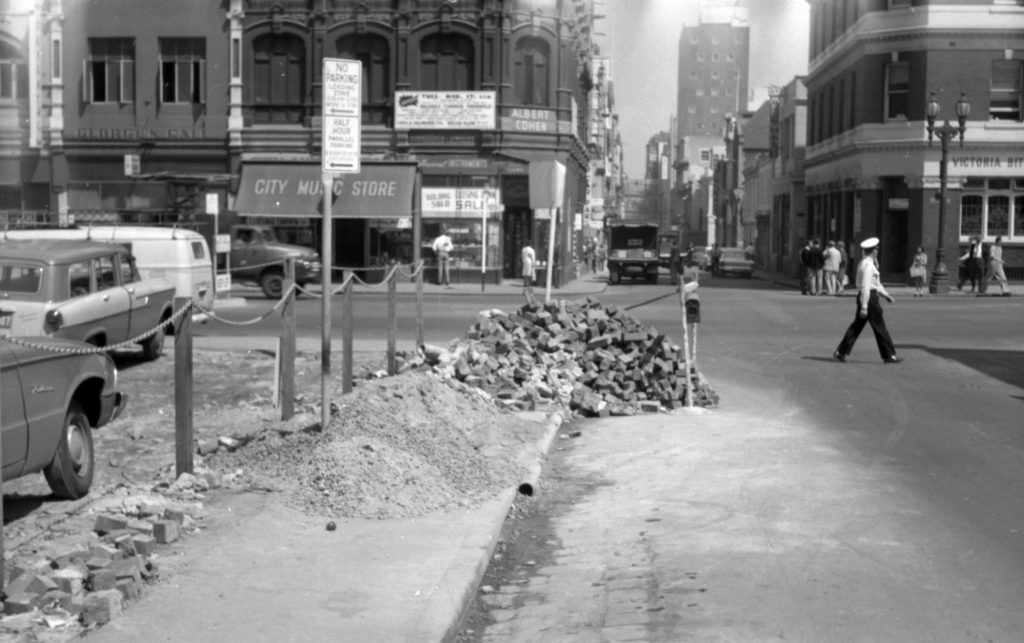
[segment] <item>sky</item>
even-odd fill
[[[658,132],[669,130],[671,116],[675,113],[679,39],[684,25],[695,26],[699,23],[699,0],[606,0],[607,17],[603,26],[609,46],[602,52],[610,55],[615,98],[615,111],[619,116],[619,127],[624,147],[625,169],[631,179],[642,179],[644,175],[644,148],[649,138]],[[794,76],[806,74],[808,58],[809,6],[806,0],[747,0],[750,31],[749,88],[759,103],[767,97],[767,85],[786,85]]]

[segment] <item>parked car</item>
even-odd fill
[[[214,306],[214,285],[213,262],[206,239],[200,234],[192,230],[153,226],[90,226],[83,228],[58,228],[13,230],[4,232],[3,237],[9,239],[38,239],[42,240],[67,239],[117,243],[127,247],[142,278],[162,278],[174,283],[177,297],[190,297],[207,310]]]
[[[0,389],[1,399],[0,430],[2,434],[2,476],[5,481],[41,471],[53,493],[60,498],[77,499],[87,494],[92,483],[95,465],[92,431],[116,419],[125,407],[126,398],[118,389],[118,372],[112,360],[103,353],[59,352],[50,349],[73,350],[92,347],[81,342],[41,337],[24,338],[35,346],[29,347],[0,339]]]
[[[115,345],[140,336],[157,327],[172,316],[175,286],[165,279],[141,279],[128,251],[123,245],[83,241],[0,240],[0,331],[15,336],[48,336],[80,340],[96,346]],[[162,354],[165,332],[162,328],[140,341],[145,359],[155,359]]]
[[[271,298],[279,298],[283,295],[284,267],[283,260],[290,258],[295,259],[295,281],[301,287],[308,283],[319,283],[321,276],[321,263],[318,254],[310,248],[278,242],[274,230],[270,226],[243,224],[231,225],[230,273],[232,280],[255,282],[259,284],[265,296]]]
[[[743,248],[733,247],[722,248],[717,271],[719,275],[736,275],[747,278],[752,277],[753,271],[753,261],[748,257],[747,253]]]

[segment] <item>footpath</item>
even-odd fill
[[[212,498],[206,528],[185,538],[178,554],[160,561],[162,582],[148,588],[141,599],[108,624],[84,637],[92,643],[116,643],[152,640],[182,643],[237,641],[335,641],[416,642],[451,641],[487,567],[518,490],[509,489],[481,504],[458,511],[416,518],[377,521],[353,519],[339,520],[335,531],[325,529],[326,519],[308,516],[285,507],[273,494],[220,492]],[[538,422],[540,438],[527,458],[536,474],[566,418],[560,413],[521,413],[523,422]],[[601,294],[605,289],[606,274],[587,275],[552,291],[552,300]],[[425,283],[424,291],[429,297],[479,295],[480,283],[458,283],[448,287]],[[255,348],[253,337],[235,344],[222,338],[195,338],[197,348],[230,350]],[[755,278],[798,290],[797,278],[757,271]],[[484,293],[521,294],[522,283],[485,284]],[[739,413],[720,414],[719,422],[734,423],[739,430],[754,419]],[[911,297],[912,289],[893,284],[893,295]],[[544,286],[533,287],[538,300],[544,300]],[[362,284],[356,291],[387,291]],[[400,284],[400,292],[414,291],[414,284]],[[299,348],[316,350],[320,340]],[[360,345],[359,351],[378,350],[375,346]],[[655,421],[638,415],[636,422]],[[843,296],[856,296],[851,288]]]

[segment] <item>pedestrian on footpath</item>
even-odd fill
[[[862,242],[861,246],[865,254],[858,267],[856,281],[858,289],[856,316],[846,331],[833,356],[836,361],[845,362],[865,324],[870,323],[883,362],[888,364],[900,362],[904,359],[896,355],[895,348],[885,324],[882,308],[878,297],[882,297],[891,303],[895,300],[887,293],[881,282],[877,262],[878,238],[872,237]]]
[[[915,253],[912,264],[909,269],[909,275],[915,288],[914,297],[924,297],[924,285],[926,281],[928,257],[922,246],[918,246]]]
[[[839,272],[841,259],[841,255],[836,247],[835,241],[830,240],[827,247],[824,252],[824,263],[825,289],[828,295],[834,296],[838,294],[841,289],[839,278]]]
[[[962,290],[965,281],[969,280],[971,284],[971,292],[974,292],[979,283],[983,278],[983,249],[980,237],[976,235],[971,238],[970,245],[967,252],[958,259],[965,264],[965,272],[961,274],[960,280],[958,284],[958,289]]]
[[[536,277],[536,256],[530,240],[527,239],[521,251],[522,271],[522,276],[524,280],[524,288],[530,288]]]
[[[810,248],[810,258],[812,279],[811,286],[811,294],[818,296],[826,294],[824,290],[824,253],[819,240],[816,238],[812,240]]]
[[[1002,240],[1001,236],[997,236],[989,251],[989,267],[986,280],[996,279],[1000,286],[1002,296],[1010,296],[1007,279],[1005,275],[1002,248],[1001,244]]]
[[[437,258],[437,275],[438,285],[450,287],[450,253],[454,245],[442,226],[440,235],[434,241],[432,247]]]
[[[811,266],[811,243],[808,239],[801,249],[799,255],[799,259],[801,267],[801,295],[813,294],[812,287],[813,272]]]

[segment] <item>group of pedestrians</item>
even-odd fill
[[[971,238],[967,252],[959,258],[961,268],[958,289],[962,290],[964,283],[969,280],[971,284],[971,292],[977,291],[977,296],[986,296],[988,283],[994,279],[999,283],[1002,297],[1010,295],[1004,268],[1002,237],[998,235],[993,244],[989,245],[984,244],[978,235]]]
[[[829,240],[824,249],[819,239],[814,238],[807,241],[800,252],[800,259],[802,276],[801,283],[802,294],[811,296],[838,295],[844,290],[848,282],[847,271],[849,260],[845,244],[842,240],[838,241]]]

